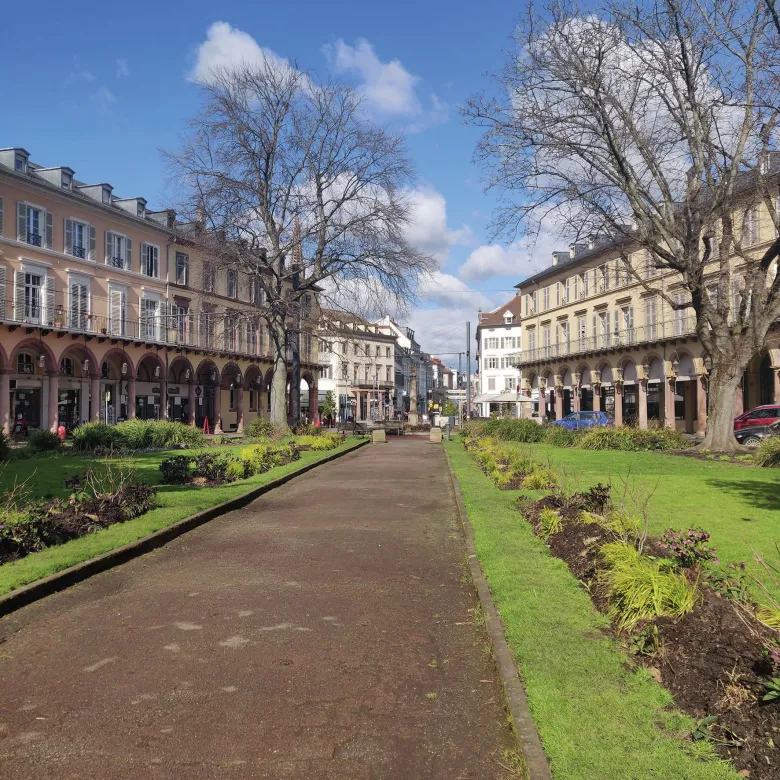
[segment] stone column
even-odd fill
[[[696,392],[697,420],[696,433],[703,437],[706,433],[707,407],[707,400],[706,387],[707,379],[705,375],[696,376],[695,384]]]
[[[194,379],[188,381],[188,412],[187,423],[192,426],[195,426],[197,401],[196,392],[196,387]]]
[[[244,416],[243,397],[244,393],[242,384],[239,384],[236,388],[236,400],[237,424],[236,433],[242,434],[244,430]]]
[[[222,390],[221,385],[216,386],[214,389],[214,403],[215,409],[214,414],[215,418],[213,422],[213,434],[223,434],[222,425],[222,420],[221,415],[222,411]]]
[[[638,423],[640,429],[647,429],[648,425],[647,406],[647,380],[640,380],[638,383]]]
[[[780,404],[780,368],[773,367],[774,377],[774,404]]]
[[[9,371],[3,368],[0,372],[0,426],[5,433],[9,435],[11,430],[10,423],[10,382]]]
[[[600,384],[592,384],[593,398],[593,411],[601,411],[601,394],[600,392],[601,388]]]
[[[91,376],[90,381],[91,411],[91,421],[96,422],[100,420],[100,408],[101,402],[100,395],[101,381],[100,376]]]
[[[136,378],[133,376],[127,380],[128,385],[127,400],[127,419],[131,420],[136,418]]]
[[[556,388],[554,392],[555,392],[555,419],[559,420],[563,418],[563,390],[560,388]]]
[[[614,410],[615,426],[623,426],[623,384],[617,381],[614,385]]]
[[[736,388],[735,397],[735,401],[734,416],[736,417],[741,415],[744,411],[744,405],[743,390],[741,382]]]
[[[319,398],[317,383],[312,383],[309,389],[309,409],[311,421],[313,423],[319,419],[319,410],[318,406]],[[381,408],[381,392],[380,394],[380,410]]]
[[[579,387],[572,387],[572,409],[575,413],[581,411],[581,400],[580,393],[581,391]]]
[[[48,430],[56,434],[58,426],[58,412],[59,390],[59,375],[55,374],[50,374],[49,379],[48,410]]]
[[[674,377],[671,378],[667,377],[664,383],[664,427],[674,429],[676,428],[675,413],[675,386],[676,382]]]
[[[158,419],[162,421],[168,419],[168,385],[166,377],[160,380],[160,396],[161,400],[160,403]]]

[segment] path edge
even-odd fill
[[[469,519],[458,480],[448,451],[443,446],[460,519],[463,528],[471,577],[478,596],[485,619],[490,641],[498,669],[506,702],[529,780],[553,780],[535,723],[532,718],[520,673],[506,639],[503,622],[492,598],[490,588],[483,572],[476,552],[473,529]]]
[[[151,534],[18,588],[0,597],[0,619],[27,605],[70,587],[95,575],[120,565],[163,546],[182,535],[228,512],[244,507],[260,496],[319,466],[323,465],[355,451],[370,443],[367,439],[308,464],[226,501],[180,520]]]

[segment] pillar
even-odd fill
[[[773,367],[774,377],[774,404],[780,404],[780,368]]]
[[[223,434],[222,425],[222,420],[221,416],[222,412],[222,389],[221,385],[217,385],[214,389],[214,404],[215,408],[214,412],[215,418],[213,422],[213,434]]]
[[[615,382],[614,387],[614,410],[615,426],[623,426],[623,386],[621,382]]]
[[[735,400],[734,416],[736,417],[741,415],[744,411],[744,402],[742,382],[736,387]]]
[[[676,428],[675,415],[675,406],[674,401],[676,380],[673,376],[672,378],[666,377],[664,384],[664,427],[674,429]]]
[[[101,402],[100,395],[100,391],[101,381],[100,376],[92,376],[90,379],[91,414],[91,421],[96,422],[100,420],[100,406]]]
[[[158,419],[162,421],[168,419],[168,387],[167,378],[160,379],[160,404],[159,408]]]
[[[317,383],[312,383],[309,388],[309,408],[310,418],[312,423],[316,422],[319,418],[319,411],[318,407],[319,397]],[[379,408],[382,409],[381,394],[380,392],[380,403]]]
[[[700,436],[705,436],[706,432],[707,406],[707,395],[706,391],[707,385],[707,380],[706,376],[702,375],[696,377],[695,384],[697,412],[697,420],[696,433]]]
[[[9,371],[6,369],[0,369],[0,426],[5,433],[9,436],[11,431],[10,422],[10,382]]]
[[[697,390],[698,380],[685,381],[683,393],[685,424],[685,432],[691,434],[695,433],[694,418],[694,406],[698,404],[697,397]]]
[[[195,391],[196,387],[194,379],[190,379],[188,383],[188,414],[187,421],[188,425],[195,426],[197,400]]]
[[[49,378],[48,409],[48,430],[52,432],[56,433],[58,426],[59,377],[57,374],[51,374]]]
[[[132,375],[127,381],[128,385],[127,400],[127,419],[131,420],[136,418],[136,378]]]
[[[559,420],[563,418],[563,392],[562,388],[556,388],[554,392],[555,392],[555,419]]]
[[[572,387],[572,409],[575,413],[581,411],[581,388],[577,387]]]
[[[601,384],[592,384],[593,396],[593,411],[601,411]]]
[[[640,380],[638,383],[638,423],[640,429],[647,429],[648,425],[647,402],[647,380]]]
[[[235,389],[236,391],[236,398],[237,424],[236,431],[238,434],[242,434],[244,430],[244,413],[243,398],[244,394],[243,385],[239,383]]]

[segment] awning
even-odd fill
[[[494,394],[482,394],[475,397],[472,402],[475,403],[482,403],[497,402],[499,397],[498,395]]]

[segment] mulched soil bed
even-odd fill
[[[709,731],[719,754],[732,760],[737,770],[753,780],[780,780],[780,706],[760,704],[764,689],[762,678],[771,675],[772,669],[763,652],[773,633],[737,605],[706,587],[702,587],[703,599],[697,609],[679,620],[656,618],[661,651],[650,657],[636,656],[673,695],[678,707],[698,720],[710,716],[718,716]],[[562,531],[549,537],[547,543],[552,553],[566,562],[572,572],[586,587],[597,609],[605,613],[609,606],[607,596],[597,584],[599,548],[613,537],[599,524],[567,523]],[[569,516],[580,510],[562,507],[559,497],[549,496],[534,502],[519,500],[518,507],[538,535],[540,511],[547,506]],[[658,540],[648,539],[645,548],[647,554],[664,558],[668,553]]]

